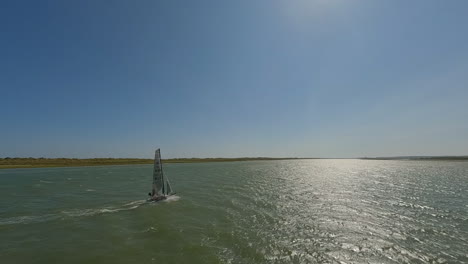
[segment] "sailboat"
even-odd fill
[[[153,173],[153,178],[152,191],[148,195],[151,197],[147,201],[159,201],[167,199],[168,196],[175,194],[171,186],[168,178],[164,175],[162,166],[161,159],[160,149],[158,148],[155,152],[154,166]]]

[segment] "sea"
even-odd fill
[[[397,263],[468,263],[468,162],[428,161],[324,159],[172,164],[164,164],[164,170],[177,194],[162,202],[155,203],[145,202],[151,187],[152,165],[16,169],[0,169],[0,263],[136,263],[140,264],[161,263]]]

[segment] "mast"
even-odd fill
[[[156,178],[156,163],[157,153],[157,149],[155,152],[155,157],[153,169],[153,178],[152,191],[151,196],[153,196],[157,193]]]
[[[162,166],[161,155],[159,155],[160,160],[159,164],[160,163],[161,174],[162,178],[162,194],[165,195],[165,185],[163,170]]]

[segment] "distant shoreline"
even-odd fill
[[[399,156],[395,157],[364,157],[359,159],[366,160],[401,160],[422,161],[468,161],[468,156]]]
[[[114,165],[132,165],[151,164],[155,161],[152,159],[108,158],[80,159],[65,158],[0,158],[0,169],[25,168],[61,167],[99,166]],[[280,158],[258,157],[254,158],[245,157],[241,158],[189,158],[163,159],[163,163],[196,163],[219,162],[252,161],[285,160],[310,159],[332,159],[330,158]],[[405,160],[416,161],[468,161],[468,156],[409,156],[407,157],[373,157],[349,158],[349,159],[372,160],[390,160],[401,161]]]
[[[23,168],[32,168],[55,167],[68,167],[91,166],[121,165],[130,165],[153,164],[154,160],[152,159],[145,159],[105,158],[83,159],[61,158],[0,158],[0,169]],[[190,158],[168,159],[163,159],[163,163],[195,163],[218,162],[250,161],[271,160],[284,160],[301,159],[299,158],[277,158],[259,157],[257,158]]]

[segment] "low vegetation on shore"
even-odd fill
[[[29,168],[52,167],[65,167],[88,166],[120,165],[152,164],[155,160],[151,159],[113,158],[99,158],[87,159],[65,158],[13,158],[7,157],[5,158],[0,158],[0,169],[5,168]],[[241,158],[189,158],[167,159],[163,159],[163,163],[193,163],[216,162],[250,161],[269,160],[282,160],[299,159],[297,158],[280,158],[258,157],[253,158],[243,157]],[[382,157],[370,158],[366,157],[360,159],[369,160],[424,160],[429,161],[433,160],[460,161],[468,161],[468,156],[445,156],[423,157],[412,157]]]
[[[410,160],[429,161],[433,161],[437,160],[446,161],[468,161],[468,156],[404,156],[400,157],[376,157],[372,158],[368,157],[361,158],[361,159],[368,160]]]
[[[8,158],[0,158],[0,168],[28,168],[51,167],[64,167],[87,166],[117,165],[153,164],[154,160],[152,159],[139,159],[117,158],[101,158],[85,159],[63,158]],[[193,158],[167,159],[163,160],[163,163],[190,163],[213,162],[247,161],[264,160],[273,160],[296,159],[294,158],[275,158],[259,157],[257,158]]]

